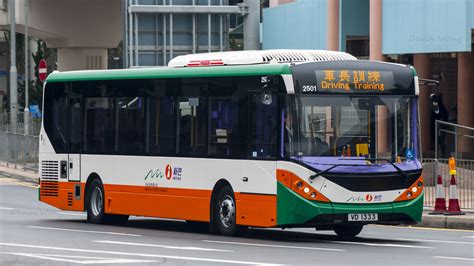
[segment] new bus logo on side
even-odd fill
[[[175,180],[181,180],[182,171],[182,167],[174,167],[174,168],[169,164],[167,164],[165,168],[165,172],[163,173],[159,168],[155,170],[149,170],[147,174],[144,179],[145,180],[150,179],[154,179],[166,177],[167,180],[171,180],[172,178]]]

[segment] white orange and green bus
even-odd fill
[[[246,227],[296,228],[304,227],[335,231],[340,236],[356,236],[366,224],[412,224],[421,221],[423,201],[422,165],[420,161],[417,74],[412,66],[360,60],[341,52],[298,50],[269,50],[200,54],[179,56],[162,68],[54,72],[47,79],[44,91],[44,118],[40,136],[40,200],[62,210],[87,211],[87,220],[93,223],[125,223],[130,215],[165,218],[208,223],[211,229],[229,236]]]

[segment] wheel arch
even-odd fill
[[[88,191],[93,180],[98,179],[102,184],[102,181],[100,177],[97,173],[93,172],[91,173],[90,173],[87,179],[84,189],[84,194],[83,192],[84,198],[84,209],[85,209],[88,203]]]
[[[219,179],[213,187],[210,202],[210,231],[213,232],[217,232],[217,226],[215,223],[214,211],[215,207],[215,201],[217,197],[219,192],[223,187],[228,186],[234,191],[233,187],[232,186],[228,180],[224,179]]]

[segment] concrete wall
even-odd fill
[[[307,49],[326,49],[327,45],[326,36],[326,26],[327,0],[301,0],[296,2],[283,5],[263,10],[263,49],[280,49],[284,48]]]
[[[382,53],[387,54],[422,53],[466,51],[471,51],[471,35],[473,11],[474,0],[419,0],[415,1],[411,0],[383,0],[383,42]]]

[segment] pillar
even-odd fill
[[[464,52],[462,53],[458,53],[458,81],[457,104],[458,104],[457,111],[457,123],[464,126],[474,127],[474,56],[474,52]],[[474,140],[469,138],[459,136],[457,145],[459,153],[469,153],[472,157],[474,154]],[[471,135],[474,135],[474,131],[460,130],[460,132]]]
[[[107,48],[57,48],[58,68],[59,71],[79,70],[94,69],[108,69],[107,59],[108,60]]]
[[[261,49],[260,46],[260,2],[252,0],[244,0],[245,5],[248,6],[249,13],[244,16],[243,27],[244,35],[243,33],[244,41],[244,50],[257,50]]]
[[[370,55],[370,60],[386,61],[386,57],[382,53],[382,0],[370,0],[369,15],[370,19],[369,23],[370,41],[370,45],[369,49]],[[389,142],[388,138],[389,136],[388,132],[389,120],[388,109],[380,106],[377,110],[377,153],[384,153],[388,151]]]
[[[433,150],[431,144],[432,140],[431,139],[431,101],[429,97],[430,96],[431,90],[425,86],[421,86],[419,96],[420,125],[421,134],[422,154],[424,154],[428,151]],[[430,77],[431,58],[430,54],[414,54],[413,61],[414,66],[417,72],[419,78],[425,78],[429,79]]]
[[[327,3],[327,48],[328,50],[339,51],[339,37],[340,33],[339,28],[340,0],[328,0]]]

